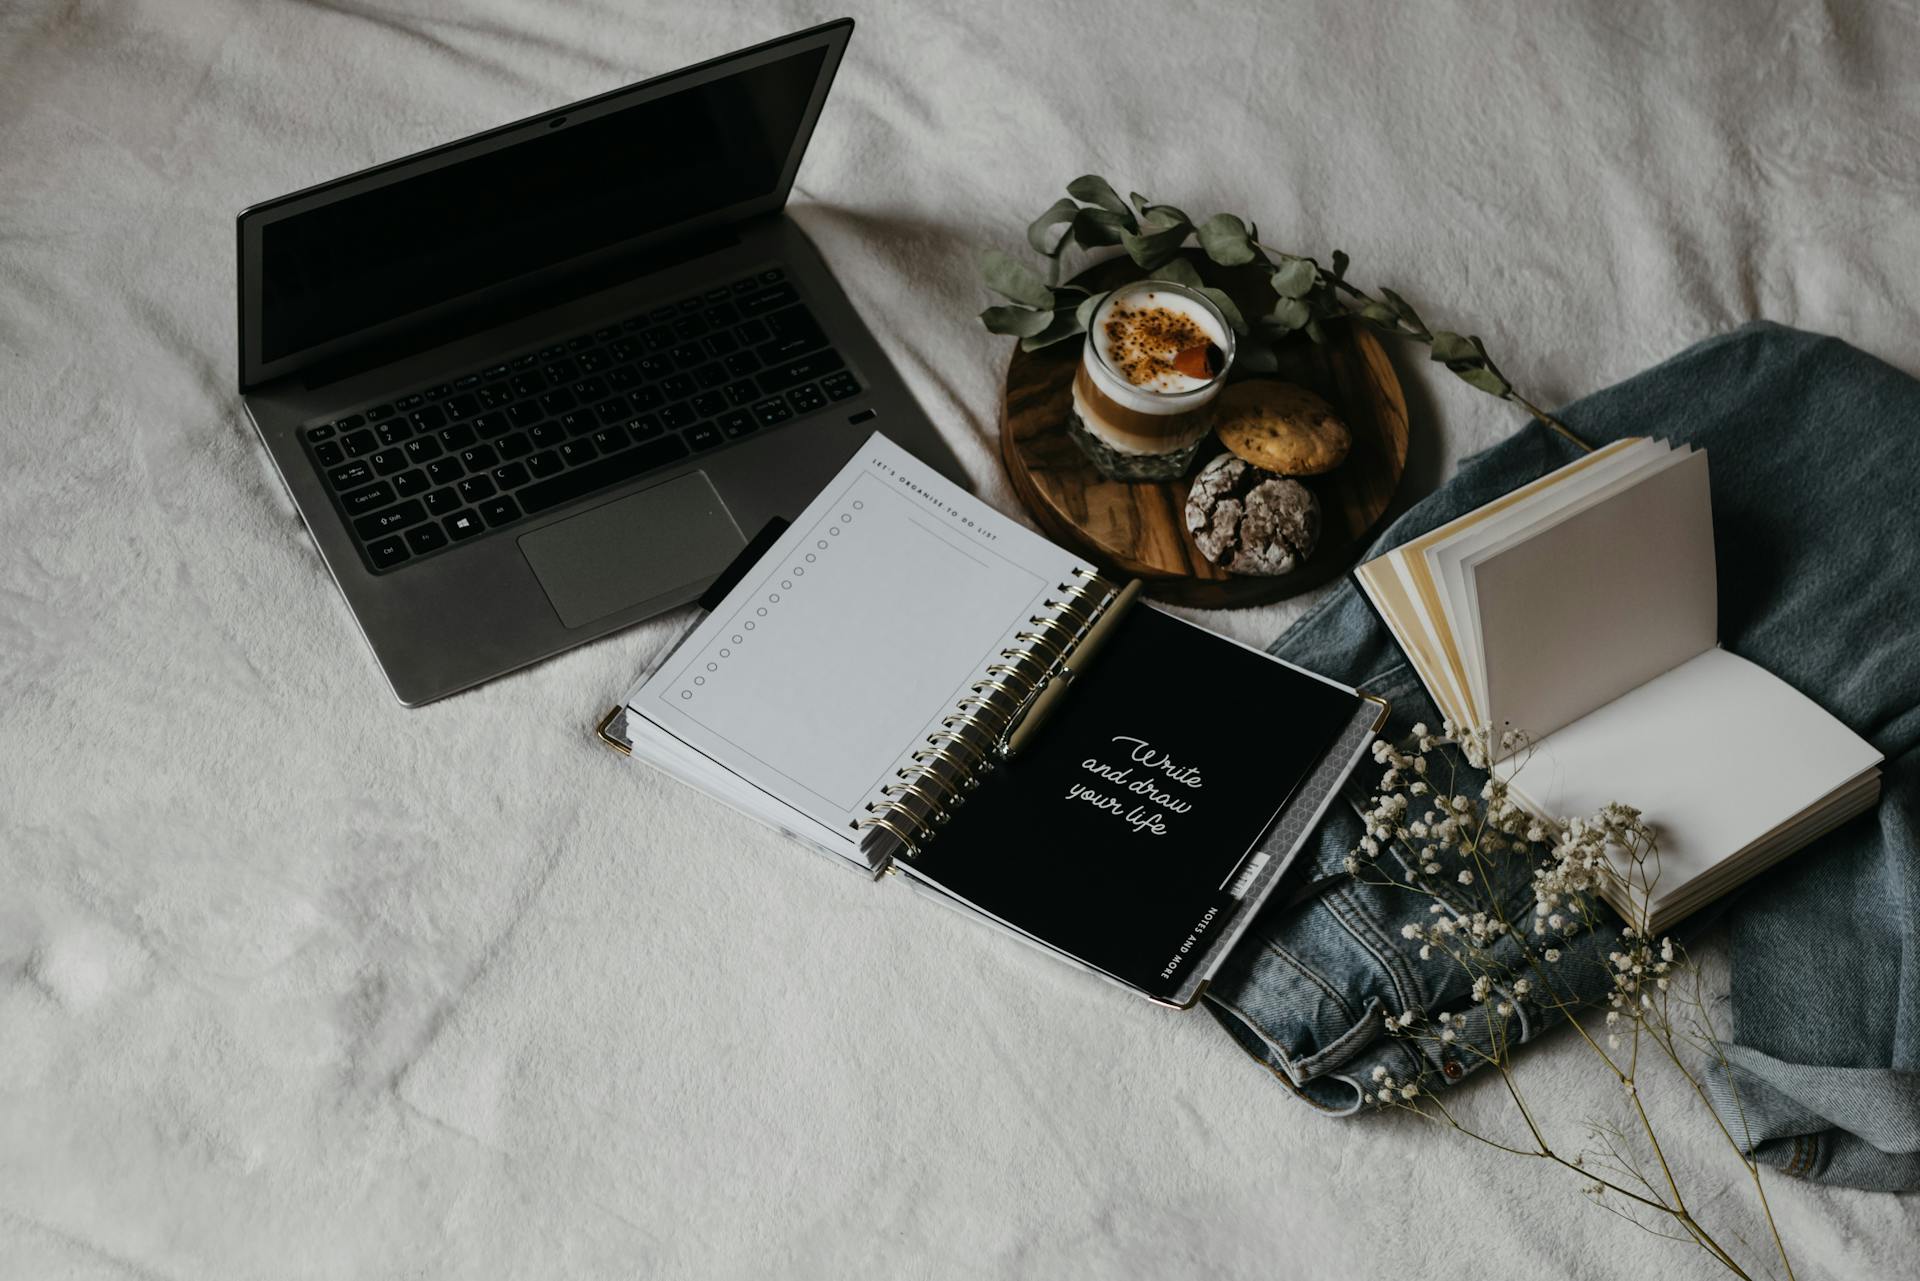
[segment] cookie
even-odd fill
[[[1346,458],[1352,441],[1348,429],[1325,399],[1303,387],[1274,380],[1249,380],[1225,388],[1216,401],[1216,430],[1223,443],[1234,454],[1262,470],[1281,475],[1314,475],[1334,469]]]
[[[1230,452],[1216,457],[1193,479],[1185,511],[1187,528],[1205,559],[1233,573],[1252,576],[1275,576],[1290,572],[1306,560],[1317,542],[1320,526],[1319,506],[1313,494],[1297,481],[1262,471]]]

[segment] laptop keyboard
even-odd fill
[[[393,398],[302,431],[305,445],[374,573],[382,573],[814,412],[862,390],[782,272],[775,268]]]

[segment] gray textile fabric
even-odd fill
[[[1753,882],[1722,907],[1732,923],[1733,1078],[1713,1082],[1723,1116],[1744,1119],[1764,1161],[1811,1180],[1890,1190],[1920,1188],[1920,637],[1920,527],[1912,485],[1920,463],[1920,383],[1837,340],[1760,323],[1703,343],[1638,376],[1568,407],[1561,417],[1591,444],[1641,434],[1694,443],[1711,451],[1722,642],[1812,696],[1886,754],[1882,803]],[[1380,1015],[1410,1008],[1433,1013],[1470,1006],[1456,966],[1421,962],[1397,930],[1423,908],[1408,895],[1340,876],[1341,862],[1359,835],[1358,819],[1343,810],[1323,824],[1308,860],[1310,882],[1327,881],[1308,901],[1268,912],[1211,993],[1212,1008],[1239,1042],[1314,1105],[1341,1116],[1359,1110],[1362,1084],[1377,1064],[1400,1076],[1421,1066],[1410,1047],[1383,1034]],[[1379,691],[1394,703],[1390,735],[1439,716],[1378,618],[1350,581],[1273,644],[1273,653]],[[1575,446],[1536,424],[1469,461],[1456,479],[1407,513],[1380,540],[1380,549],[1398,544],[1578,456]],[[1609,935],[1567,941],[1567,973],[1586,975],[1597,994]],[[1427,1079],[1458,1080],[1470,1064],[1435,1057]],[[1546,1016],[1522,1005],[1524,1037],[1539,1035]]]

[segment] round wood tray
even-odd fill
[[[1001,418],[1002,457],[1016,493],[1045,534],[1109,572],[1142,578],[1145,593],[1168,602],[1204,608],[1235,608],[1277,601],[1321,585],[1345,571],[1391,502],[1405,466],[1409,422],[1400,384],[1377,337],[1362,325],[1340,322],[1320,345],[1298,337],[1281,345],[1278,372],[1251,376],[1278,378],[1312,388],[1333,404],[1352,431],[1352,450],[1342,466],[1322,476],[1301,478],[1321,503],[1323,532],[1307,562],[1287,575],[1266,578],[1231,575],[1205,561],[1187,533],[1184,517],[1189,482],[1123,482],[1104,479],[1067,434],[1071,382],[1082,353],[1081,341],[1065,341],[1032,353],[1015,349],[1007,371]],[[1270,311],[1273,299],[1263,271],[1244,268],[1222,269],[1191,250],[1186,255],[1209,283],[1224,289],[1249,317]],[[1122,256],[1095,265],[1073,282],[1094,291],[1113,288],[1145,274]],[[1193,472],[1223,447],[1209,437]]]

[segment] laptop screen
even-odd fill
[[[768,194],[780,182],[829,50],[819,46],[552,129],[267,223],[260,229],[259,361],[267,363]]]

